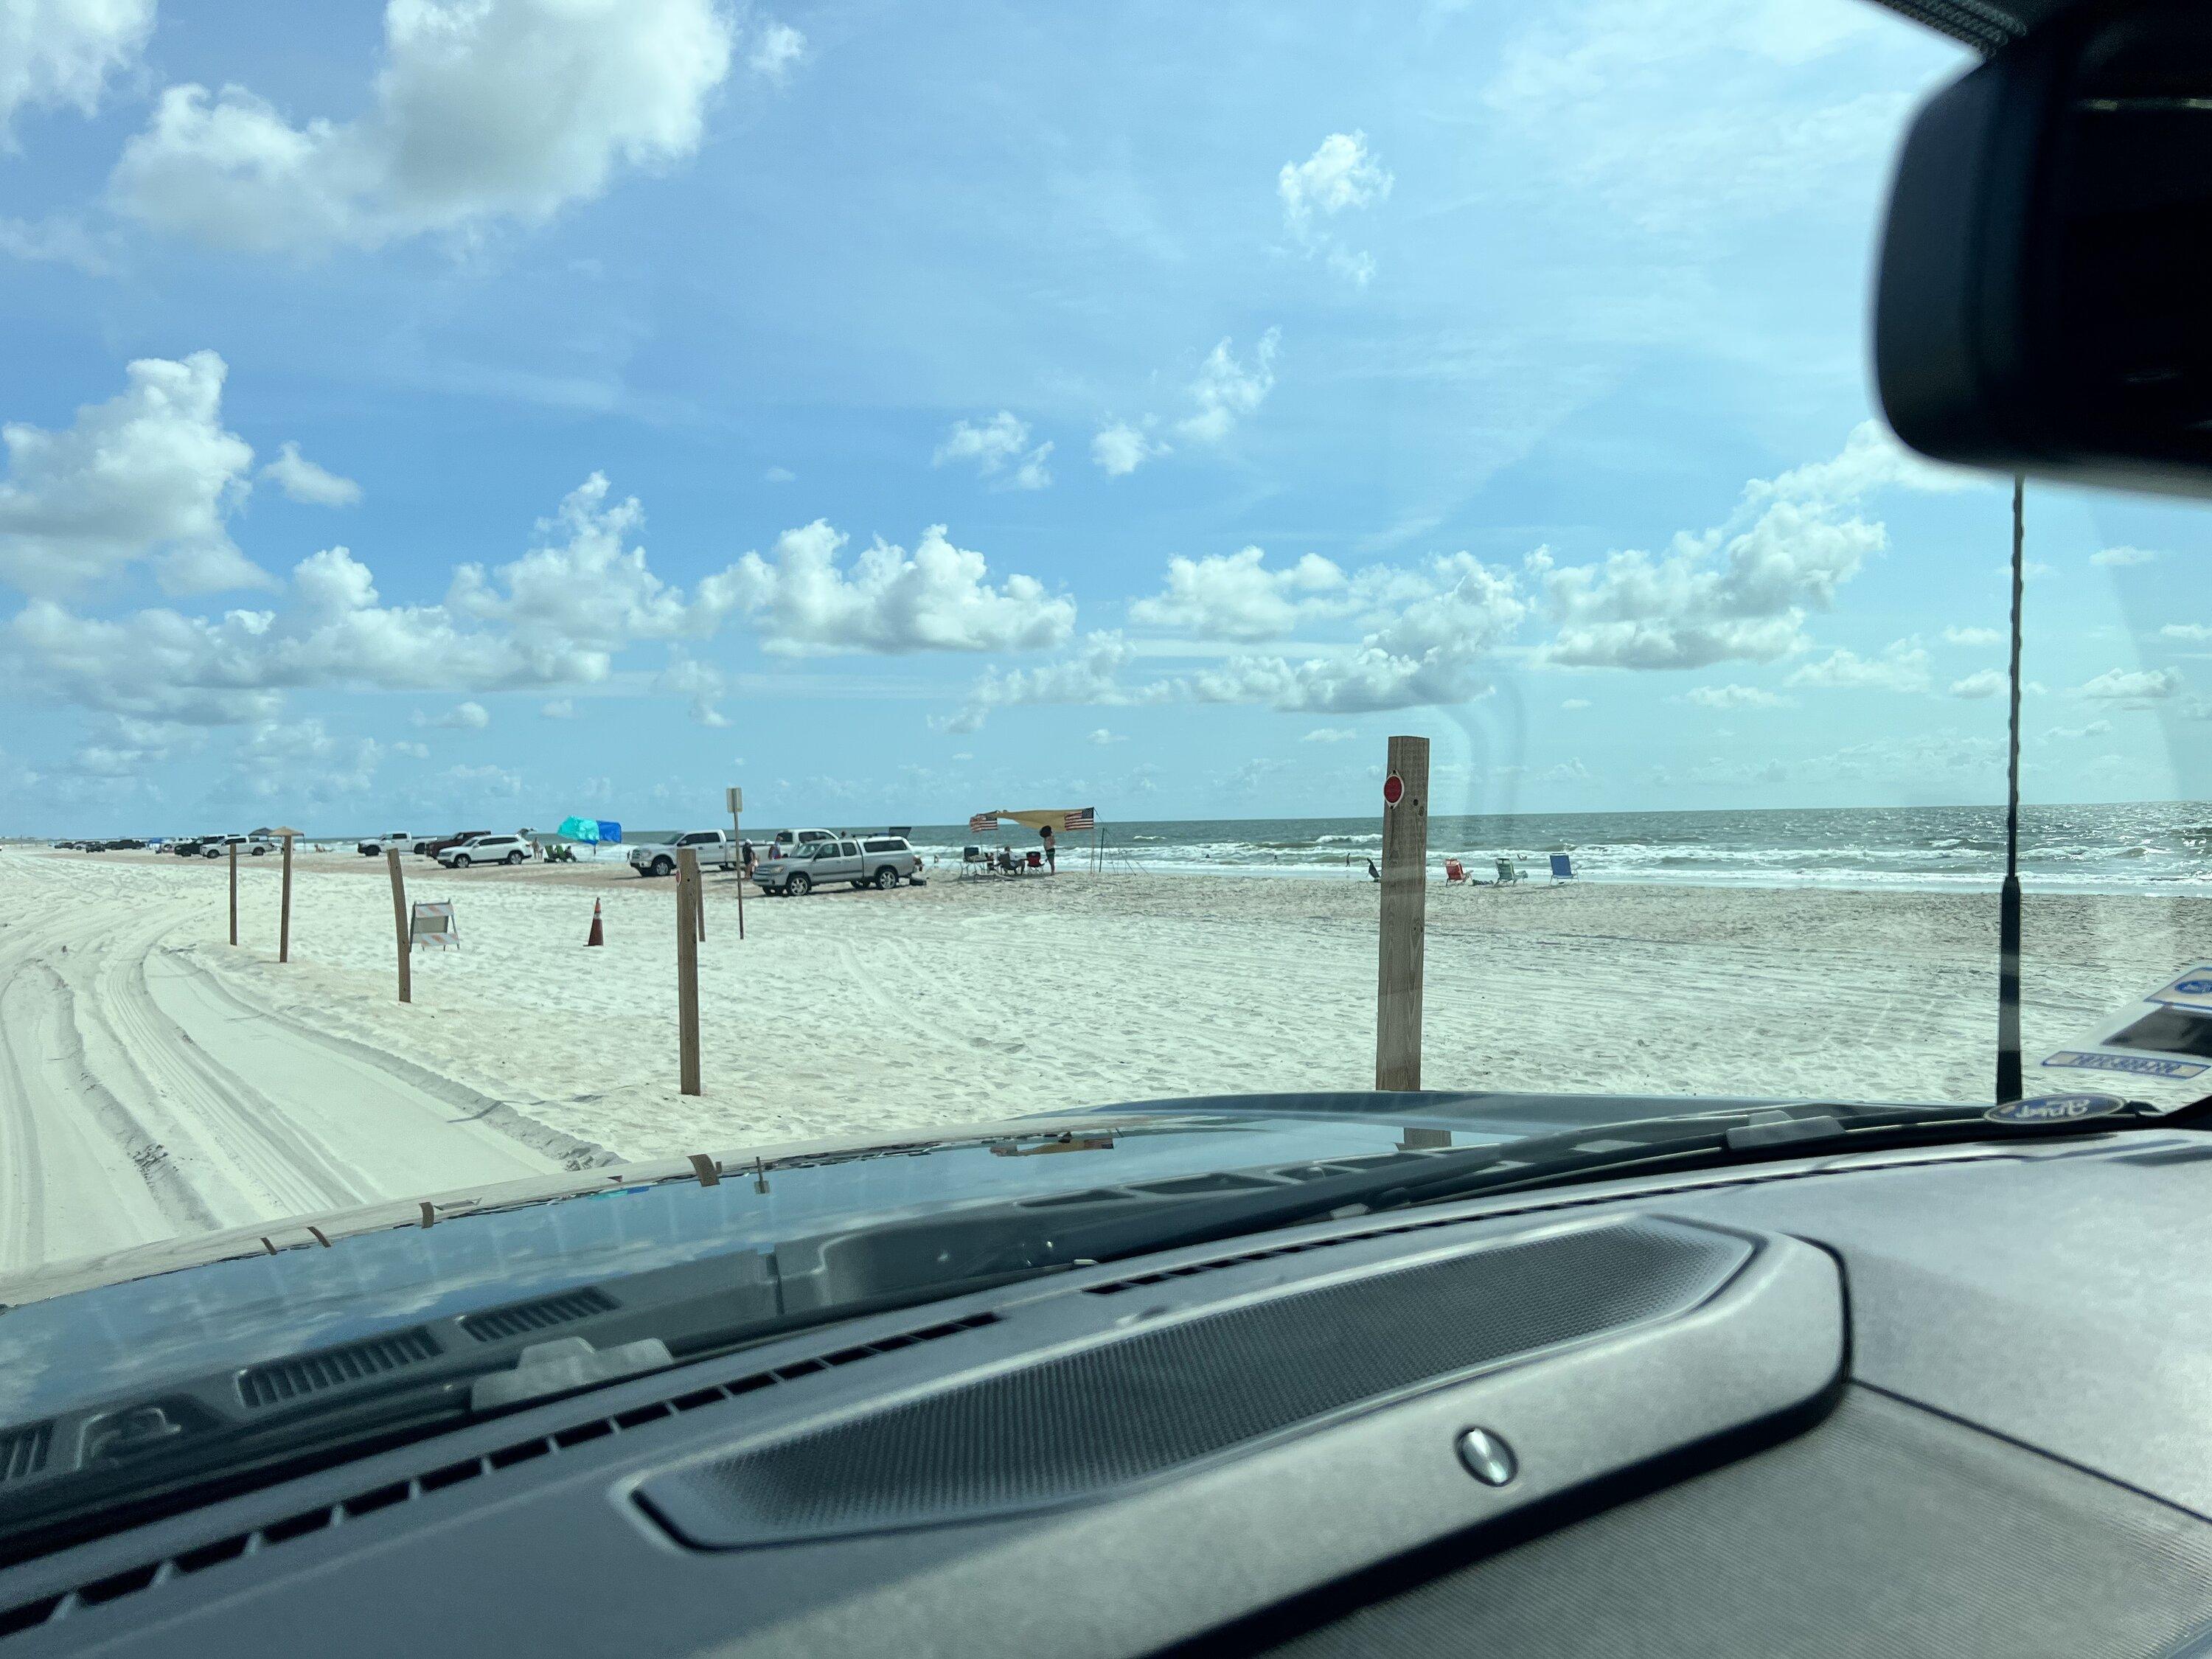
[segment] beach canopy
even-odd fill
[[[1049,828],[1057,832],[1087,831],[1096,828],[1095,808],[1087,807],[1078,809],[994,809],[972,815],[969,823],[969,833],[988,833],[998,820],[1012,820],[1034,829]]]
[[[562,837],[588,843],[618,844],[621,841],[621,825],[617,822],[573,817],[562,820],[556,832]]]

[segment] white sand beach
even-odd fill
[[[1371,1083],[1376,892],[1367,881],[1110,875],[965,883],[941,872],[925,888],[747,902],[741,943],[734,878],[708,878],[708,940],[700,947],[704,1095],[678,1092],[674,884],[592,866],[450,872],[408,859],[409,897],[455,901],[461,949],[415,953],[412,1006],[396,1002],[392,912],[382,864],[347,854],[302,854],[295,876],[291,963],[277,963],[277,860],[251,860],[241,875],[242,945],[228,946],[224,866],[141,854],[88,855],[12,848],[0,853],[0,1275],[135,1242],[601,1162],[1002,1118],[1039,1110],[1206,1092],[1364,1088]],[[1994,898],[1968,895],[1531,883],[1524,890],[1430,890],[1424,1081],[1434,1087],[1987,1099],[1995,989]],[[2030,896],[2025,1031],[2029,1050],[2056,1047],[2212,942],[2212,900]],[[594,898],[604,904],[605,948],[585,947]]]

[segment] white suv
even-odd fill
[[[493,834],[477,836],[464,843],[446,849],[437,855],[439,863],[448,868],[465,869],[474,864],[495,863],[510,866],[519,865],[535,856],[535,843],[517,834]]]

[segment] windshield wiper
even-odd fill
[[[1877,1107],[1811,1103],[1643,1119],[1465,1148],[1407,1149],[1385,1157],[1286,1167],[1282,1185],[1187,1200],[1171,1209],[1072,1217],[1049,1240],[1049,1259],[1103,1261],[1228,1239],[1332,1218],[1591,1181],[1810,1156],[1978,1140],[2011,1145],[2125,1129],[2193,1126],[2208,1103],[2163,1115],[2137,1103],[2102,1116],[2037,1124],[1994,1122],[1984,1108]]]

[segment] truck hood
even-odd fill
[[[829,1139],[595,1169],[298,1218],[283,1224],[187,1237],[0,1279],[0,1425],[146,1383],[149,1376],[248,1364],[653,1268],[862,1232],[878,1224],[1063,1192],[1182,1181],[1236,1167],[1501,1140],[1637,1118],[1771,1103],[1738,1099],[1424,1092],[1194,1097],[997,1121],[919,1137]]]

